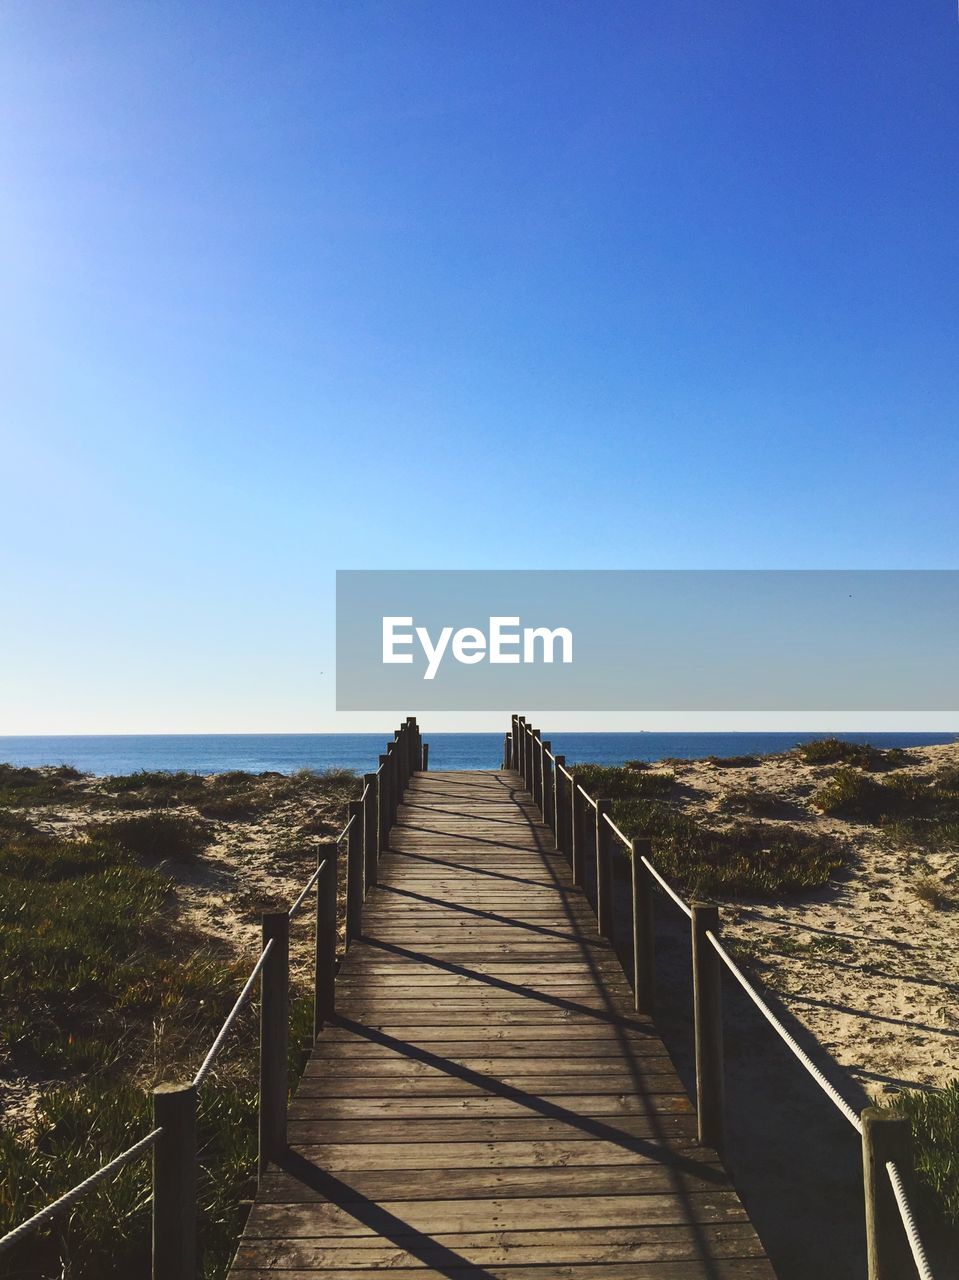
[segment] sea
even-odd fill
[[[291,772],[305,767],[321,771],[344,767],[360,773],[375,770],[387,739],[383,734],[229,734],[58,736],[0,736],[0,761],[19,766],[68,764],[93,775],[127,774],[139,770],[182,770],[205,775],[233,770]],[[652,763],[666,758],[689,759],[767,754],[786,751],[803,742],[831,735],[884,748],[922,746],[954,742],[956,733],[886,733],[734,732],[685,733],[639,732],[594,733],[551,731],[544,727],[542,735],[567,762],[618,765],[636,759]],[[439,733],[423,735],[430,745],[429,766],[433,771],[496,768],[502,763],[503,735],[494,733]]]

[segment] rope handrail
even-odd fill
[[[0,1253],[4,1252],[38,1227],[72,1205],[96,1185],[148,1150],[163,1132],[162,1127],[155,1129],[43,1209],[0,1238]]]
[[[205,1080],[236,1019],[250,995],[257,979],[274,945],[274,940],[270,939],[263,949],[244,986],[191,1083],[198,1088]]]
[[[641,861],[653,878],[679,908],[688,918],[692,919],[692,910],[645,855],[641,855]]]
[[[297,898],[289,909],[288,915],[292,919],[304,901],[326,865],[328,859],[323,859],[314,870]]]
[[[858,1133],[862,1134],[862,1122],[855,1111],[825,1076],[772,1011],[735,963],[711,930],[707,930],[705,935],[721,959],[760,1012],[773,1027],[793,1053],[831,1099]]]
[[[632,848],[632,842],[613,821],[610,815],[607,813],[603,815],[606,822],[613,832],[620,840],[628,850]]]
[[[884,1166],[890,1180],[914,1263],[921,1280],[935,1280],[912,1213],[899,1168],[895,1162],[889,1159]]]

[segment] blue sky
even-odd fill
[[[4,624],[0,638],[0,732],[303,730],[380,726],[373,718],[333,714],[332,573],[339,568],[959,567],[959,236],[959,27],[954,3],[572,2],[91,3],[8,0],[0,11],[0,221]]]

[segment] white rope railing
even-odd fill
[[[899,1169],[895,1162],[890,1159],[885,1165],[898,1206],[903,1226],[917,1271],[922,1280],[934,1280],[921,1238],[918,1232]]]
[[[249,997],[257,979],[274,945],[272,938],[263,949],[240,994],[217,1035],[193,1080],[194,1087],[198,1087],[202,1084],[212,1067],[214,1061],[223,1045],[239,1014]]]
[[[321,874],[326,865],[326,858],[318,864],[289,910],[288,915],[292,919],[306,898]]]
[[[55,1201],[0,1238],[0,1254],[12,1247],[28,1234],[74,1204],[93,1187],[150,1149],[163,1132],[162,1128],[156,1128],[132,1146],[78,1184]]]
[[[856,1112],[825,1076],[772,1011],[732,959],[711,930],[706,930],[706,937],[737,981],[755,1005],[801,1063],[857,1131],[862,1135],[862,1123]]]

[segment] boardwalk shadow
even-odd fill
[[[459,1280],[467,1276],[474,1280],[497,1280],[489,1271],[417,1229],[379,1203],[360,1193],[343,1180],[326,1171],[291,1148],[276,1163],[276,1167],[342,1210],[382,1239],[387,1240],[431,1269]]]

